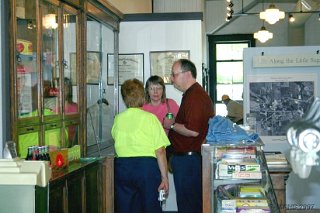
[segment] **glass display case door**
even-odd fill
[[[21,0],[17,0],[14,10],[15,18],[14,30],[15,34],[15,60],[13,76],[15,84],[14,93],[15,100],[13,105],[14,115],[14,121],[18,124],[14,127],[17,132],[18,151],[21,157],[26,157],[28,147],[34,145],[38,145],[41,137],[41,110],[39,98],[40,92],[40,87],[39,80],[40,76],[39,67],[39,55],[38,51],[39,47],[39,41],[38,26],[40,25],[39,21],[36,17],[38,12],[37,1],[31,1],[27,3]]]
[[[110,132],[118,102],[117,64],[119,23],[123,16],[120,11],[104,1],[56,0],[10,0],[9,5],[10,23],[9,27],[10,41],[9,49],[10,53],[10,79],[11,127],[9,131],[17,145],[18,154],[22,158],[26,157],[28,146],[44,146],[48,145],[55,148],[67,148],[77,145],[81,145],[81,155],[85,156],[89,153],[93,153],[101,149],[113,151],[113,143]],[[108,77],[108,55],[114,55],[113,71],[115,77],[112,83]]]
[[[61,109],[63,116],[63,125],[67,132],[68,137],[64,140],[65,142],[64,147],[71,147],[80,144],[79,129],[80,125],[79,100],[79,87],[80,83],[79,72],[80,68],[79,57],[80,57],[78,49],[79,49],[79,45],[77,45],[77,34],[79,34],[78,11],[70,7],[63,7],[62,21],[63,37],[63,51],[62,66],[63,72],[62,74],[63,78],[61,84],[63,85],[62,94],[63,92],[62,105]]]
[[[111,130],[115,114],[114,109],[115,105],[114,100],[114,84],[108,78],[108,59],[108,55],[114,55],[115,49],[114,41],[116,34],[112,28],[91,17],[87,17],[87,56],[86,61],[87,65],[86,68],[87,111],[87,154],[93,156],[100,155],[104,155],[109,153],[113,153],[113,140],[111,136]]]
[[[15,117],[18,124],[17,132],[18,150],[22,158],[26,156],[28,147],[33,146],[40,146],[47,145],[55,147],[70,147],[77,144],[80,144],[78,134],[80,118],[79,109],[79,88],[80,80],[78,75],[80,67],[78,62],[79,54],[78,36],[79,28],[78,17],[79,11],[67,5],[54,1],[28,1],[27,5],[25,1],[17,1],[16,8],[16,57],[15,64],[16,70],[14,74],[16,85]]]

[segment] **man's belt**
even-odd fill
[[[201,153],[199,152],[195,152],[192,151],[188,152],[175,152],[172,154],[179,156],[188,156],[197,155],[201,155]]]

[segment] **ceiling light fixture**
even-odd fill
[[[229,16],[232,17],[232,16],[234,12],[235,11],[231,10],[226,13],[228,17]]]
[[[289,18],[288,19],[290,23],[291,21],[291,23],[295,22],[295,17],[291,14],[289,14]]]
[[[254,33],[254,38],[258,40],[262,43],[264,43],[270,39],[274,38],[273,37],[273,33],[272,33],[267,30],[266,30],[265,26],[262,26],[260,30],[258,32]]]
[[[233,4],[231,1],[227,7],[227,10],[230,10],[228,11],[232,10]]]
[[[269,23],[270,24],[274,24],[281,19],[284,19],[285,15],[285,12],[281,11],[280,10],[276,8],[274,4],[271,4],[269,7],[269,8],[262,12],[260,12],[260,19],[262,19]]]
[[[231,19],[234,13],[233,8],[234,5],[231,0],[226,0],[226,1],[228,4],[226,8],[226,20],[228,23]]]
[[[42,20],[43,23],[42,23],[45,29],[55,29],[59,26],[58,25],[56,21],[56,14],[48,14],[44,16]]]

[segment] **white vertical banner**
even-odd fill
[[[287,129],[291,123],[301,118],[307,112],[312,101],[313,97],[318,97],[320,93],[320,46],[303,46],[299,47],[274,47],[248,48],[244,50],[244,109],[246,113],[252,112],[257,117],[256,128],[260,137],[265,144],[264,151],[280,151],[285,154],[288,159],[291,147],[287,140],[286,135]],[[315,167],[307,180],[301,179],[296,174],[292,172],[287,180],[286,197],[286,202],[287,208],[298,208],[308,206],[312,209],[320,209],[320,204],[319,200],[320,192],[319,177],[320,167]]]
[[[2,50],[3,50],[2,43],[2,34],[3,30],[0,33],[0,93],[4,92],[3,91],[2,86],[2,80],[3,64],[2,59],[3,55]],[[1,121],[0,124],[0,158],[3,158],[2,152],[3,148],[3,126]],[[0,29],[3,29],[2,23],[2,6],[3,2],[4,1],[0,0]],[[3,108],[1,103],[0,106],[0,121],[4,120],[3,119],[3,115],[2,117],[3,112]],[[3,97],[2,93],[1,96]]]

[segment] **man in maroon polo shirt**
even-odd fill
[[[186,59],[180,59],[174,63],[172,67],[171,80],[175,88],[183,92],[183,97],[181,103],[180,108],[174,123],[170,127],[169,135],[168,136],[172,144],[174,152],[172,160],[172,166],[177,200],[178,212],[186,213],[187,212],[193,213],[202,212],[202,189],[201,146],[205,139],[208,129],[208,119],[214,116],[214,109],[212,101],[206,92],[196,80],[197,71],[194,63]]]

